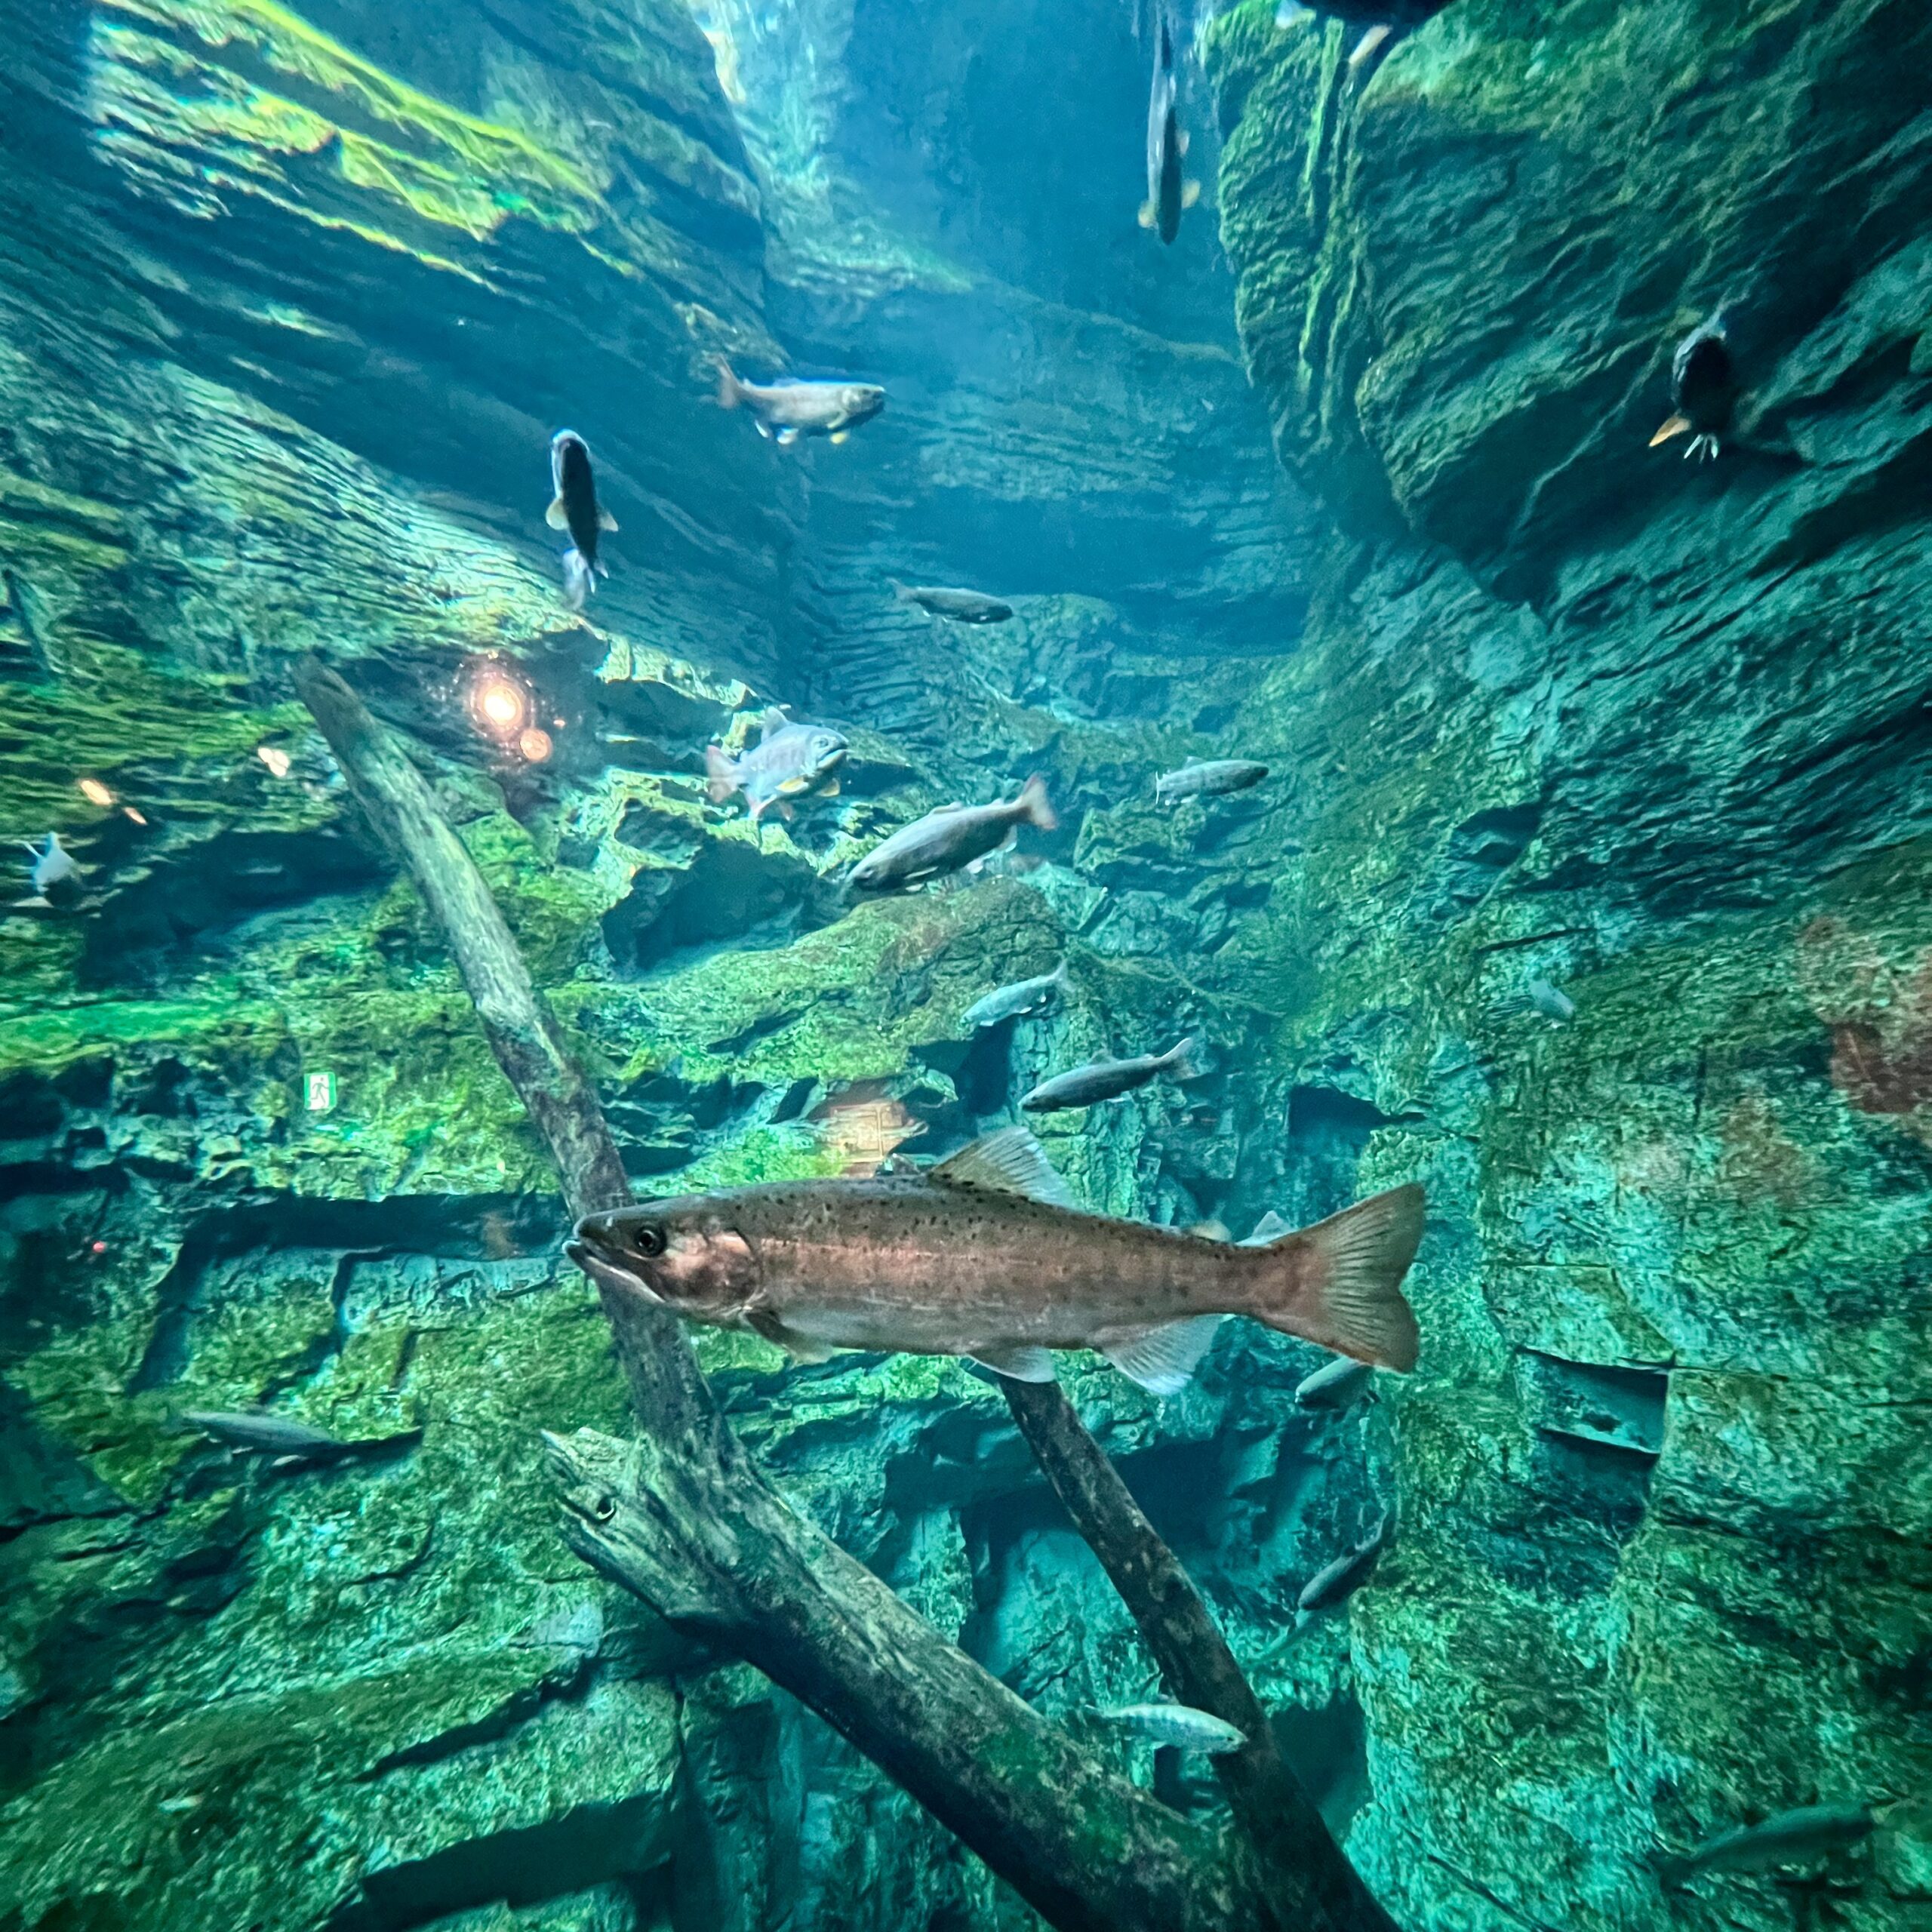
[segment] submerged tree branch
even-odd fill
[[[552,1463],[565,1486],[570,1537],[580,1552],[679,1629],[742,1655],[840,1730],[1064,1932],[1284,1932],[1247,1849],[1182,1820],[1137,1787],[1102,1770],[1069,1738],[909,1610],[881,1583],[789,1508],[751,1462],[715,1407],[688,1342],[675,1319],[645,1298],[599,1284],[644,1436],[629,1445],[586,1432],[549,1441]],[[594,1092],[574,1063],[484,880],[414,764],[339,677],[312,657],[297,663],[295,681],[371,822],[405,863],[444,934],[497,1059],[551,1149],[571,1207],[580,1214],[628,1201],[629,1186]]]
[[[1391,1921],[1334,1841],[1316,1807],[1281,1755],[1264,1709],[1191,1579],[1140,1509],[1058,1383],[1035,1384],[1002,1380],[1008,1404],[1054,1491],[1114,1583],[1175,1699],[1235,1724],[1249,1740],[1241,1750],[1214,1760],[1232,1809],[1261,1862],[1278,1918],[1299,1926],[1324,1922],[1334,1932],[1395,1932]]]

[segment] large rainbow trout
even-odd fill
[[[1051,1349],[1093,1349],[1150,1392],[1171,1395],[1187,1383],[1223,1315],[1241,1315],[1364,1361],[1406,1372],[1417,1359],[1417,1325],[1400,1288],[1423,1232],[1423,1190],[1413,1183],[1374,1196],[1313,1226],[1249,1247],[1079,1211],[1030,1133],[1014,1127],[984,1137],[926,1173],[780,1183],[663,1199],[584,1217],[565,1251],[591,1277],[616,1292],[644,1296],[692,1321],[756,1333],[813,1361],[841,1349],[966,1356],[1022,1381],[1053,1380]]]

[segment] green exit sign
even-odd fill
[[[309,1072],[306,1076],[306,1104],[308,1111],[312,1113],[325,1113],[332,1111],[337,1104],[337,1094],[336,1078],[332,1072]]]

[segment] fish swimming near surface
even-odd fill
[[[1049,974],[1004,986],[988,994],[966,1010],[961,1025],[976,1030],[996,1026],[1014,1017],[1032,1014],[1044,1010],[1067,983],[1067,964],[1064,960]]]
[[[1294,1390],[1295,1404],[1303,1410],[1344,1412],[1370,1395],[1374,1371],[1371,1365],[1340,1356],[1304,1379]]]
[[[1256,761],[1236,759],[1207,761],[1191,760],[1180,769],[1160,775],[1155,780],[1155,794],[1157,802],[1174,803],[1191,797],[1226,795],[1245,789],[1260,783],[1269,775],[1269,767]]]
[[[420,1441],[423,1432],[419,1428],[383,1437],[345,1441],[288,1417],[259,1410],[231,1412],[184,1411],[179,1420],[189,1428],[242,1451],[268,1454],[275,1459],[275,1466],[301,1464],[325,1464],[399,1451]]]
[[[1692,438],[1683,452],[1686,459],[1715,460],[1721,452],[1722,434],[1727,429],[1737,392],[1737,377],[1725,326],[1725,309],[1721,307],[1680,343],[1673,355],[1671,370],[1672,413],[1650,441],[1652,448],[1684,433]]]
[[[1192,1706],[1173,1703],[1153,1702],[1102,1709],[1095,1713],[1099,1720],[1158,1745],[1208,1755],[1226,1755],[1241,1749],[1249,1741],[1245,1734],[1233,1724]]]
[[[1147,196],[1139,212],[1140,226],[1157,232],[1163,243],[1171,244],[1177,237],[1183,211],[1199,200],[1200,183],[1183,179],[1182,165],[1189,143],[1187,134],[1178,124],[1177,89],[1169,21],[1164,12],[1159,22],[1149,108],[1146,143]]]
[[[1529,981],[1524,992],[1528,1004],[1538,1014],[1558,1022],[1566,1023],[1574,1019],[1577,1011],[1573,1000],[1546,978],[1537,977]]]
[[[1861,1842],[1874,1832],[1876,1821],[1871,1806],[1817,1804],[1787,1810],[1754,1824],[1739,1826],[1715,1835],[1684,1856],[1658,1855],[1654,1862],[1660,1880],[1666,1887],[1675,1888],[1700,1872],[1757,1872],[1815,1863]]]
[[[29,871],[34,891],[51,902],[79,889],[82,869],[71,854],[62,845],[57,830],[48,832],[44,848],[27,840],[20,842],[35,861]]]
[[[555,433],[550,445],[553,497],[545,514],[549,528],[569,532],[573,546],[563,555],[566,602],[579,611],[595,590],[596,577],[609,574],[598,555],[601,534],[617,531],[617,521],[598,503],[588,448],[582,436],[567,429]]]
[[[1322,1613],[1341,1604],[1368,1580],[1382,1553],[1392,1537],[1394,1523],[1392,1513],[1385,1513],[1373,1531],[1360,1543],[1318,1571],[1299,1592],[1295,1629],[1300,1631]]]
[[[718,401],[726,410],[744,407],[752,411],[760,435],[788,447],[802,436],[826,435],[835,444],[843,443],[853,428],[878,414],[885,405],[886,392],[878,385],[841,381],[786,379],[768,386],[748,383],[737,377],[725,358],[713,358],[718,372]]]
[[[835,773],[849,749],[845,737],[829,728],[794,723],[782,706],[769,707],[761,718],[759,743],[735,759],[715,743],[706,747],[706,758],[709,795],[713,803],[721,803],[740,790],[745,794],[755,823],[767,808],[775,805],[782,817],[793,816],[790,799],[814,791],[835,794],[838,788]]]
[[[654,1201],[584,1217],[565,1251],[608,1293],[644,1298],[696,1322],[759,1334],[809,1362],[845,1349],[966,1357],[1019,1381],[1053,1380],[1052,1349],[1093,1349],[1151,1393],[1170,1395],[1186,1386],[1223,1317],[1235,1314],[1401,1371],[1414,1367],[1419,1349],[1415,1317],[1400,1290],[1423,1229],[1423,1191],[1414,1183],[1389,1191],[1259,1249],[1241,1248],[1162,1227],[1082,1212],[1029,1132],[1016,1126],[989,1134],[924,1172],[781,1183]]]
[[[1183,1081],[1196,1076],[1189,1056],[1196,1043],[1188,1036],[1163,1054],[1148,1054],[1121,1060],[1100,1058],[1039,1083],[1021,1099],[1020,1108],[1031,1112],[1045,1112],[1083,1107],[1118,1099],[1164,1074]]]
[[[898,601],[922,608],[931,614],[970,625],[1005,623],[1014,615],[1012,606],[1000,599],[970,589],[939,586],[907,586],[894,579],[887,580]]]
[[[1050,832],[1060,823],[1049,804],[1044,780],[1036,775],[1029,777],[1016,798],[971,808],[955,803],[935,810],[891,835],[856,865],[848,880],[851,889],[869,893],[908,890],[937,877],[961,869],[1010,842],[1023,823]]]

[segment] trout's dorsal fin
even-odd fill
[[[1294,1231],[1278,1212],[1270,1208],[1241,1244],[1246,1246],[1263,1246]]]
[[[760,743],[791,724],[786,706],[774,705],[767,708],[759,718]]]
[[[927,1179],[943,1186],[977,1188],[1001,1192],[1070,1209],[1077,1205],[1063,1179],[1053,1168],[1039,1143],[1026,1128],[1014,1125],[980,1138],[929,1171]]]

